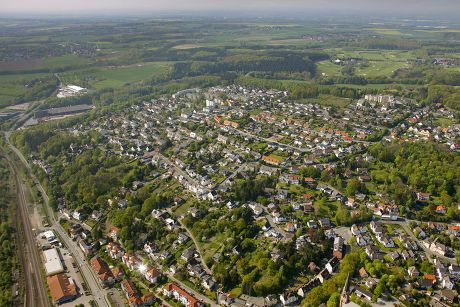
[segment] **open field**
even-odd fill
[[[75,55],[62,55],[64,56],[51,57],[45,58],[43,61],[43,66],[46,68],[50,68],[50,69],[68,66],[76,66],[89,64],[92,62],[90,58],[77,56]]]
[[[27,93],[31,89],[25,86],[29,82],[33,80],[49,76],[52,74],[44,73],[38,73],[36,74],[29,74],[7,75],[0,75],[0,107],[8,106],[15,99]]]
[[[381,35],[389,35],[394,36],[392,35],[401,36],[406,35],[410,35],[412,34],[402,32],[402,31],[398,29],[384,28],[370,28],[366,30],[369,30]]]
[[[9,61],[0,61],[0,72],[5,71],[27,70],[35,69],[41,67],[43,63],[43,59],[23,59],[25,60]]]
[[[181,45],[177,45],[172,48],[176,49],[181,50],[193,49],[202,47],[201,45],[195,44],[183,44]]]
[[[95,89],[99,89],[109,87],[118,88],[124,86],[124,85],[138,82],[156,77],[166,76],[169,72],[171,67],[171,63],[165,62],[150,62],[146,63],[141,63],[133,65],[114,67],[103,67],[95,69],[71,72],[60,75],[63,82],[69,84],[78,84],[83,85],[83,81],[87,80],[88,86]]]

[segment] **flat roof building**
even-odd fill
[[[56,237],[53,231],[51,230],[49,230],[44,232],[43,231],[42,236],[44,236],[46,238],[48,242],[54,241],[56,238]]]
[[[56,275],[54,274],[62,273],[64,270],[60,257],[58,250],[55,248],[54,248],[43,251],[43,253],[45,261],[45,267],[47,275],[47,276]]]

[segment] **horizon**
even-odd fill
[[[332,0],[327,3],[317,0],[288,0],[281,2],[273,0],[255,0],[248,2],[241,0],[236,0],[229,4],[225,1],[197,0],[193,1],[175,0],[168,1],[162,0],[157,1],[133,0],[128,4],[120,0],[100,0],[94,1],[82,0],[77,3],[66,0],[43,0],[38,6],[34,0],[21,0],[2,5],[1,18],[43,18],[102,17],[140,17],[169,16],[230,17],[260,17],[289,18],[343,16],[359,16],[366,14],[365,18],[379,18],[383,17],[394,18],[424,18],[459,19],[460,2],[453,0],[441,0],[437,1],[427,0],[408,0],[404,1],[388,0],[383,3],[370,0]]]

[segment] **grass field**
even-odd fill
[[[63,82],[67,84],[74,84],[81,85],[84,80],[88,80],[88,86],[95,89],[100,89],[108,87],[118,88],[128,84],[136,83],[141,81],[150,79],[154,77],[158,77],[163,76],[169,73],[172,64],[169,62],[149,62],[145,63],[141,63],[134,65],[114,67],[109,68],[107,67],[81,71],[70,72],[60,75]]]
[[[311,98],[300,100],[301,102],[317,104],[327,106],[335,106],[341,108],[343,108],[347,106],[351,101],[350,99],[344,98],[328,95],[321,95],[320,97],[316,98]]]
[[[98,89],[106,87],[112,87],[116,88],[130,83],[139,82],[147,79],[164,75],[168,73],[171,65],[168,63],[151,62],[153,63],[144,63],[140,64],[110,69],[105,69],[98,72],[93,75],[97,78],[103,79],[92,84],[91,84],[94,88]]]
[[[13,99],[17,98],[24,94],[28,92],[28,88],[24,86],[25,82],[31,80],[48,76],[51,74],[43,73],[37,74],[12,75],[0,75],[0,107],[4,107],[10,105]]]
[[[370,30],[378,34],[383,35],[399,36],[410,35],[412,35],[408,33],[404,33],[397,29],[385,28],[370,28],[366,30]]]
[[[76,66],[89,64],[93,61],[90,58],[82,57],[70,54],[68,55],[58,56],[45,58],[43,61],[43,67],[52,69],[61,67],[72,66]]]
[[[402,68],[409,67],[409,65],[405,63],[401,62],[394,62],[388,61],[378,62],[369,62],[367,67],[358,67],[355,72],[355,74],[360,75],[372,77],[383,76],[390,76],[398,69]]]

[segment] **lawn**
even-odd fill
[[[225,240],[225,239],[229,237],[224,233],[217,233],[214,237],[210,238],[205,242],[198,241],[201,246],[201,250],[204,254],[202,255],[204,260],[212,258],[213,255],[219,251],[223,244]]]

